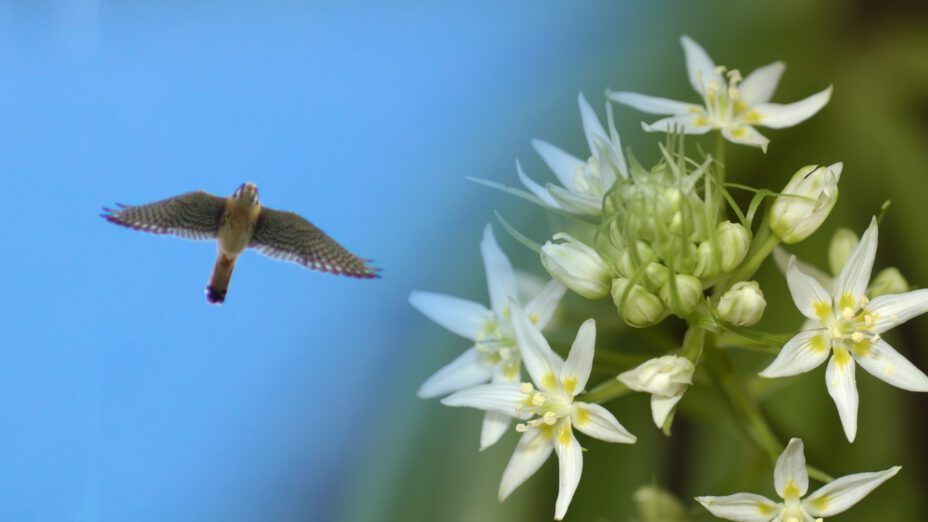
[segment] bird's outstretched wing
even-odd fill
[[[262,208],[260,212],[252,238],[248,246],[266,255],[277,259],[294,262],[309,268],[327,272],[361,278],[369,278],[378,277],[378,269],[368,265],[367,260],[357,257],[328,236],[318,228],[302,217],[294,213]]]
[[[109,222],[130,228],[158,234],[171,234],[189,239],[215,239],[218,233],[220,221],[224,211],[225,199],[215,196],[203,191],[196,191],[148,204],[136,206],[117,205],[119,209],[104,208],[105,213],[100,215]]]

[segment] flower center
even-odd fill
[[[759,117],[743,99],[739,86],[743,79],[738,69],[728,70],[723,66],[717,66],[716,72],[723,77],[727,76],[728,80],[713,80],[704,83],[705,99],[707,112],[706,119],[715,128],[728,128],[736,125],[745,124],[749,125],[757,122]]]
[[[517,408],[517,414],[529,413],[531,417],[524,422],[517,425],[516,430],[520,432],[524,432],[531,428],[554,427],[562,418],[569,417],[571,402],[561,394],[551,393],[535,389],[531,383],[523,383],[519,389],[526,397]]]
[[[834,340],[850,344],[857,350],[865,349],[871,344],[879,342],[881,336],[875,331],[877,316],[866,307],[869,301],[865,296],[858,301],[847,294],[839,299],[838,308],[825,322],[828,332]]]

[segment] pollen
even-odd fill
[[[533,406],[539,407],[544,405],[546,401],[546,397],[541,393],[535,393],[532,397],[531,402]]]
[[[529,427],[524,423],[520,423],[515,426],[515,430],[520,433],[524,433],[527,432]]]
[[[523,393],[528,394],[532,393],[533,389],[533,387],[531,383],[525,382],[520,385],[520,391]]]
[[[549,411],[543,415],[542,420],[545,425],[552,426],[557,423],[557,418],[555,412]]]

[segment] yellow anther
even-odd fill
[[[546,425],[551,426],[552,426],[557,423],[557,418],[554,412],[549,411],[545,413],[543,417],[543,421]]]
[[[520,391],[523,393],[527,394],[531,393],[534,389],[532,384],[531,383],[525,382],[520,385]]]
[[[520,433],[524,433],[528,431],[528,427],[525,423],[520,423],[515,426],[516,431]]]
[[[842,309],[841,314],[844,319],[849,320],[853,318],[855,314],[855,309],[850,307],[846,307]]]
[[[864,338],[864,336],[862,332],[856,331],[850,336],[852,341],[855,342],[861,342]]]
[[[726,67],[722,65],[717,65],[714,70],[715,70],[716,74],[720,75],[720,76],[724,74],[726,71]]]
[[[532,404],[535,406],[539,406],[539,407],[545,404],[546,400],[546,398],[543,394],[539,393],[535,393],[532,397]]]

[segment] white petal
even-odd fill
[[[550,390],[555,390],[559,388],[558,381],[562,364],[559,357],[554,353],[547,341],[538,329],[533,326],[523,310],[513,305],[512,314],[512,321],[516,337],[525,367],[532,379],[539,388]]]
[[[471,340],[476,340],[477,334],[483,327],[488,315],[489,311],[485,306],[475,302],[447,295],[420,291],[413,291],[410,295],[409,301],[411,305],[433,321],[456,334]]]
[[[663,429],[665,423],[668,417],[676,405],[683,397],[684,393],[681,393],[668,397],[652,394],[651,399],[651,405],[652,419],[658,429]]]
[[[841,307],[840,302],[847,296],[853,299],[855,306],[866,294],[877,248],[878,240],[878,231],[876,219],[872,218],[870,225],[849,257],[836,280],[834,294],[836,307]]]
[[[573,397],[585,389],[592,367],[596,334],[595,320],[587,319],[580,327],[571,348],[566,361],[561,370],[560,375],[561,381],[565,387],[565,391]]]
[[[857,415],[859,399],[856,383],[854,359],[842,348],[836,348],[835,352],[828,364],[826,372],[826,383],[828,391],[835,403],[848,441],[853,442],[856,437],[857,427]]]
[[[718,497],[710,496],[696,497],[696,500],[709,510],[715,516],[726,519],[743,522],[768,522],[775,518],[783,509],[781,505],[759,495],[746,493],[739,493],[733,495]]]
[[[520,383],[495,383],[474,386],[457,392],[441,400],[442,404],[454,407],[467,407],[506,414],[513,417],[517,417],[517,408],[526,398],[526,394],[520,391]]]
[[[683,114],[662,119],[650,124],[642,122],[642,128],[648,132],[659,132],[670,133],[681,132],[687,134],[705,134],[713,128],[704,118],[700,120],[701,116],[697,114]]]
[[[546,188],[549,193],[553,197],[560,207],[570,212],[589,215],[601,215],[603,202],[602,197],[596,197],[569,190],[554,184],[547,184]]]
[[[791,482],[798,488],[800,497],[804,496],[808,489],[808,476],[806,468],[806,461],[804,455],[804,450],[802,441],[797,438],[792,438],[782,454],[777,459],[774,473],[775,487],[777,492],[781,497],[785,498],[786,494],[786,488]]]
[[[863,356],[855,351],[855,359],[865,370],[874,376],[894,386],[905,390],[917,392],[928,392],[928,376],[884,341],[880,340],[876,343],[870,345]]]
[[[668,115],[675,115],[688,114],[694,111],[702,111],[701,107],[690,103],[673,100],[631,92],[627,92],[607,91],[607,97],[611,100],[618,103],[632,107],[642,112],[653,114]]]
[[[901,294],[884,295],[874,298],[866,308],[877,315],[875,329],[876,333],[882,333],[928,311],[928,289],[920,289]]]
[[[486,382],[492,377],[492,367],[484,364],[482,354],[475,348],[470,348],[453,361],[440,369],[425,381],[420,387],[416,394],[421,398],[432,398],[444,395]]]
[[[556,279],[549,280],[535,298],[526,305],[525,310],[534,321],[535,326],[539,329],[544,329],[548,324],[556,311],[557,307],[566,291],[566,287]]]
[[[832,86],[803,100],[789,104],[781,104],[765,103],[754,106],[754,111],[760,115],[759,125],[771,128],[781,128],[793,126],[811,117],[824,107],[829,101],[832,91]]]
[[[768,102],[771,98],[779,82],[781,76],[785,68],[785,64],[781,61],[777,61],[757,69],[750,73],[740,85],[742,99],[747,105],[752,106],[759,104]]]
[[[830,517],[843,512],[851,507],[884,482],[897,474],[901,467],[896,466],[884,471],[855,474],[839,478],[827,484],[805,499],[802,504],[811,515],[818,517]]]
[[[546,205],[552,208],[560,208],[560,206],[548,192],[544,187],[537,183],[526,175],[518,160],[517,159],[516,164],[518,177],[523,185],[533,194],[537,197]]]
[[[796,267],[803,273],[816,279],[830,296],[834,286],[834,278],[822,270],[797,258],[795,262]],[[792,256],[783,248],[777,245],[773,252],[773,257],[777,266],[784,275],[787,273],[789,261]]]
[[[770,140],[764,136],[755,129],[749,125],[740,125],[733,128],[723,128],[721,132],[726,139],[734,143],[742,144],[761,148],[764,153]]]
[[[493,232],[492,226],[488,224],[485,228],[481,247],[481,251],[485,267],[491,306],[498,316],[502,316],[504,309],[509,303],[510,299],[517,299],[517,285],[514,270],[509,260],[499,246]]]
[[[607,100],[606,104],[607,120],[610,134],[609,136],[615,158],[619,172],[623,179],[627,179],[629,174],[627,163],[625,159],[620,138],[615,127],[612,105]]]
[[[546,142],[539,140],[532,140],[532,144],[536,151],[553,172],[563,186],[571,190],[576,189],[574,179],[578,168],[582,167],[585,162],[571,155],[559,148]]]
[[[552,438],[543,434],[540,430],[532,429],[523,434],[503,474],[498,493],[499,501],[503,501],[519,486],[535,473],[548,458],[554,447]]]
[[[583,125],[585,135],[591,154],[597,150],[597,145],[593,138],[598,135],[608,142],[609,136],[604,128],[595,112],[585,98],[581,92],[578,96],[578,103]]]
[[[790,292],[795,304],[800,312],[807,318],[822,321],[831,314],[832,302],[832,297],[816,279],[800,271],[795,262],[796,258],[791,256],[787,269],[787,281]]]
[[[791,338],[784,346],[776,358],[767,368],[760,372],[760,376],[767,378],[775,378],[792,376],[807,372],[817,367],[823,363],[830,352],[832,341],[825,329],[803,331]]]
[[[555,520],[562,520],[576,491],[582,472],[583,463],[582,458],[582,449],[573,434],[569,423],[562,423],[558,428],[559,432],[556,436],[555,448],[559,461],[559,485],[555,513]]]
[[[495,411],[487,411],[484,417],[481,431],[480,442],[480,449],[481,451],[495,444],[508,430],[513,416]]]
[[[637,441],[636,437],[620,424],[611,412],[598,404],[574,402],[571,417],[573,427],[585,434],[594,438],[608,442],[633,444]]]
[[[685,35],[680,38],[686,55],[686,65],[690,82],[694,89],[699,93],[704,94],[706,85],[711,82],[715,82],[721,86],[725,85],[725,82],[716,70],[716,65],[703,48],[689,37]]]

